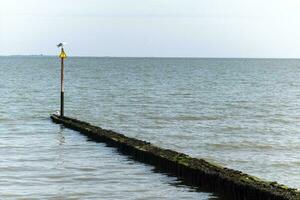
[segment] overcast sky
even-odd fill
[[[68,41],[67,54],[75,56],[172,56],[195,57],[300,57],[300,0],[294,0],[164,0],[0,0],[0,55],[23,54],[57,54],[58,50],[55,46],[60,41]]]

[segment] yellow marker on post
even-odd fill
[[[65,52],[64,53],[64,49],[63,46],[67,44],[63,42],[63,43],[58,44],[57,47],[61,48],[61,52],[59,56],[61,59],[61,98],[60,113],[60,117],[64,117],[64,59],[68,57],[67,56]]]
[[[67,58],[67,56],[65,52],[64,53],[64,48],[61,48],[61,52],[59,56],[59,57],[63,59],[66,58]]]

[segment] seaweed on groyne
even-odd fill
[[[281,185],[276,182],[268,182],[236,170],[226,168],[206,161],[202,159],[193,158],[187,155],[171,150],[162,148],[155,146],[148,142],[128,137],[110,130],[106,130],[96,126],[94,126],[89,123],[67,117],[60,117],[56,115],[51,115],[51,119],[56,123],[61,124],[68,128],[79,131],[95,141],[103,142],[111,146],[115,147],[121,152],[132,157],[134,159],[144,163],[150,164],[165,172],[171,173],[190,185],[195,186],[208,191],[219,193],[231,199],[236,200],[300,200],[300,194],[298,190]]]

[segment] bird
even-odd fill
[[[68,43],[65,42],[61,42],[63,43],[60,43],[56,46],[59,47],[57,48],[62,47]]]
[[[54,115],[59,116],[60,116],[60,111],[56,111],[54,114]]]

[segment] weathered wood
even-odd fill
[[[101,128],[79,120],[66,117],[60,117],[52,114],[51,119],[56,123],[62,124],[66,127],[81,132],[94,140],[106,143],[111,146],[118,148],[119,151],[130,156],[135,159],[142,162],[153,165],[164,171],[172,173],[190,185],[196,186],[205,190],[214,192],[221,193],[230,199],[237,200],[300,200],[300,195],[299,191],[277,183],[265,181],[247,174],[210,163],[202,159],[193,158],[181,153],[172,150],[160,148],[153,145],[148,142],[130,138],[110,130],[106,130]]]

